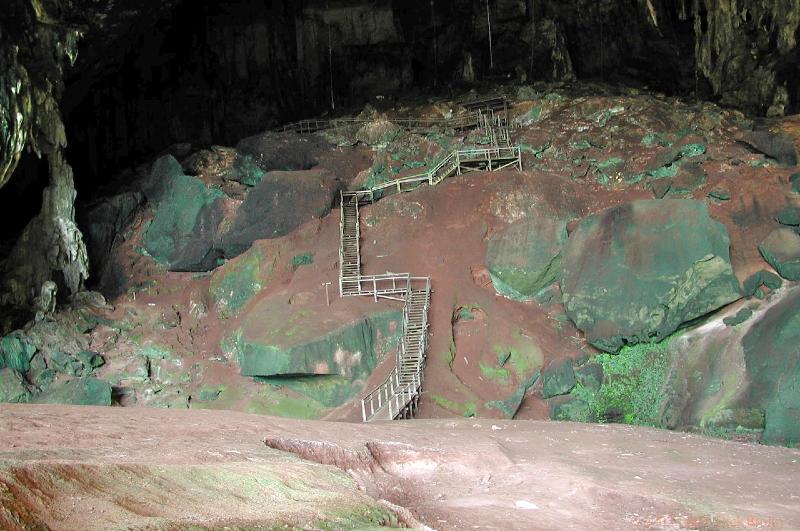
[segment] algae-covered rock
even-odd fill
[[[570,236],[562,256],[561,288],[567,314],[593,345],[613,353],[627,343],[660,341],[683,324],[740,298],[739,285],[731,267],[729,255],[730,242],[725,226],[711,219],[705,203],[683,199],[664,200],[643,200],[615,207],[584,219]]]
[[[749,391],[749,402],[754,406],[766,410],[765,443],[792,444],[800,443],[800,347],[800,291],[797,291],[768,310],[750,329],[742,341],[747,373],[750,384]]]
[[[727,326],[731,327],[736,326],[743,323],[752,317],[753,313],[753,310],[749,308],[742,308],[733,316],[727,317],[723,319],[723,323]]]
[[[783,227],[773,230],[759,247],[759,250],[766,261],[784,278],[790,280],[800,280],[800,236],[791,229],[787,227]]]
[[[796,226],[800,225],[800,207],[787,207],[778,212],[776,216],[776,221],[783,225],[792,226]]]
[[[27,387],[23,378],[18,371],[12,368],[9,367],[0,369],[0,403],[22,403],[27,402],[31,399],[31,394]]]
[[[566,221],[545,216],[538,217],[518,222],[495,234],[489,241],[486,262],[495,290],[502,295],[517,300],[529,300],[534,298],[539,292],[553,283],[560,274],[561,249],[567,238]]]
[[[72,380],[60,385],[56,385],[35,400],[39,403],[76,405],[92,405],[111,406],[111,401],[112,387],[108,382],[92,377],[86,377]]]
[[[252,189],[243,203],[239,208],[232,226],[221,238],[222,243],[221,248],[226,258],[232,258],[247,251],[255,240],[277,238],[288,234],[305,222],[313,218],[320,218],[329,213],[338,189],[338,183],[332,174],[322,169],[298,172],[270,172]]]
[[[800,172],[796,172],[789,177],[789,181],[791,188],[794,193],[800,194]]]
[[[247,376],[310,375],[338,375],[353,379],[366,378],[378,363],[379,344],[390,342],[393,346],[399,338],[398,324],[402,321],[402,314],[398,311],[375,313],[362,316],[340,315],[326,309],[297,308],[277,304],[273,301],[264,301],[248,311],[243,327],[235,341],[242,374]]]
[[[603,382],[604,376],[604,371],[602,365],[598,363],[588,363],[574,370],[576,382],[580,384],[583,387],[595,391],[599,390]]]
[[[205,271],[215,267],[218,256],[214,249],[214,245],[218,228],[224,216],[222,201],[224,195],[220,190],[207,188],[203,182],[195,177],[180,174],[171,176],[164,186],[151,223],[142,239],[143,248],[156,260],[174,271]]]
[[[36,347],[28,342],[27,338],[19,331],[15,331],[0,339],[0,349],[2,355],[0,357],[0,368],[6,366],[24,374],[30,369],[30,362],[36,352]]]
[[[591,422],[595,420],[589,403],[582,399],[573,395],[564,395],[554,397],[548,401],[550,419],[556,420],[580,422]]]
[[[743,296],[754,296],[756,292],[761,286],[765,286],[771,290],[774,290],[780,288],[782,284],[782,280],[778,275],[766,270],[760,270],[747,278],[744,283],[743,288]]]
[[[265,280],[274,267],[274,261],[266,259],[263,251],[257,247],[253,247],[242,255],[215,270],[210,283],[209,291],[220,317],[226,318],[236,314],[265,286]]]
[[[543,398],[548,398],[569,393],[575,387],[576,381],[573,366],[573,361],[568,358],[549,364],[551,365],[541,373],[543,382],[542,395]]]

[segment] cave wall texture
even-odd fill
[[[41,158],[49,176],[39,211],[4,258],[3,305],[29,305],[46,280],[55,280],[63,294],[78,291],[89,274],[85,248],[74,217],[76,190],[87,195],[119,169],[139,162],[174,143],[227,144],[284,120],[361,106],[372,97],[447,90],[503,78],[520,81],[590,79],[639,83],[674,94],[695,94],[760,115],[796,112],[800,99],[798,46],[800,0],[488,0],[492,24],[492,58],[489,54],[485,0],[304,0],[242,0],[238,2],[182,0],[6,0],[0,15],[0,186],[27,172],[14,172],[22,157]]]

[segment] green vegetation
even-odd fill
[[[627,424],[658,426],[664,385],[671,358],[668,348],[670,337],[659,343],[653,344],[642,343],[623,347],[618,354],[600,354],[593,359],[602,366],[605,375],[603,384],[598,391],[594,391],[578,383],[571,394],[588,404],[589,420],[605,421],[611,419],[618,419]]]
[[[301,266],[313,264],[313,253],[307,252],[301,254],[295,255],[292,259],[291,263],[293,268],[296,269]]]

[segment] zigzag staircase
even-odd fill
[[[473,171],[495,171],[512,167],[522,170],[521,151],[519,146],[511,146],[509,133],[504,120],[490,109],[487,113],[478,112],[473,120],[462,122],[467,127],[479,127],[491,142],[491,147],[455,150],[425,172],[385,182],[370,189],[340,192],[341,206],[340,212],[339,283],[340,296],[371,296],[376,301],[380,298],[404,301],[402,332],[395,365],[387,378],[375,389],[362,399],[362,418],[364,422],[412,417],[417,409],[423,382],[428,330],[428,314],[431,302],[431,277],[414,277],[407,273],[400,274],[362,275],[361,269],[359,209],[361,204],[370,203],[387,192],[395,191],[399,192],[408,191],[425,182],[432,186],[451,176]],[[284,130],[308,132],[342,125],[342,121],[304,121],[288,125]],[[408,127],[422,125],[426,120],[409,119]]]

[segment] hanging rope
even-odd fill
[[[530,13],[531,21],[531,44],[530,67],[530,80],[533,80],[534,67],[535,45],[536,32],[535,23],[535,0],[531,0],[531,9]]]
[[[438,34],[435,15],[435,5],[434,0],[430,0],[431,10],[431,18],[433,26],[433,31],[434,35],[433,40],[434,64],[434,87],[437,87],[438,79]]]
[[[330,83],[330,87],[331,109],[335,110],[334,92],[333,79],[332,56],[332,48],[331,27],[330,23],[327,23],[328,51]],[[326,1],[326,12],[329,8],[329,4]]]
[[[489,0],[486,0],[487,25],[488,29],[489,41],[490,69],[493,69],[493,61],[492,40],[491,23],[490,19]]]

